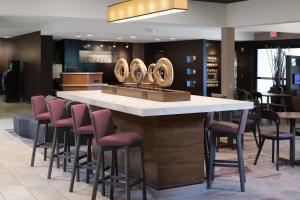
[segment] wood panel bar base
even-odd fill
[[[189,114],[162,116],[142,117],[115,111],[112,111],[113,118],[114,122],[118,128],[118,132],[134,131],[143,134],[145,138],[145,159],[146,181],[147,185],[157,190],[161,190],[203,183],[204,166],[203,127],[204,114]],[[132,151],[130,159],[130,176],[138,177],[140,173],[139,170],[139,152]],[[120,168],[123,169],[123,163],[124,156],[122,152],[118,155]]]

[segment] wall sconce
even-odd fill
[[[114,43],[113,48],[116,48],[116,43]]]

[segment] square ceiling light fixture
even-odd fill
[[[113,23],[119,23],[150,18],[165,15],[181,12],[188,10],[188,0],[126,0],[128,1],[123,1],[119,3],[108,6],[108,22]]]

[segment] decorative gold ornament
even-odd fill
[[[132,78],[134,82],[138,84],[142,82],[145,76],[147,71],[147,67],[145,65],[143,61],[137,58],[133,60],[130,65],[130,72],[131,78]]]
[[[124,82],[126,81],[129,75],[129,67],[126,59],[122,58],[120,58],[117,62],[114,69],[114,73],[119,82],[123,83]]]
[[[156,64],[156,65],[153,71],[153,75],[156,83],[161,87],[169,87],[171,86],[173,82],[174,76],[173,66],[170,60],[166,58],[161,58]],[[161,75],[161,71],[163,71],[163,78]]]

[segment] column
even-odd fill
[[[221,52],[221,92],[229,98],[233,98],[234,77],[234,70],[235,50],[235,32],[234,28],[230,27],[223,27],[222,29]]]

